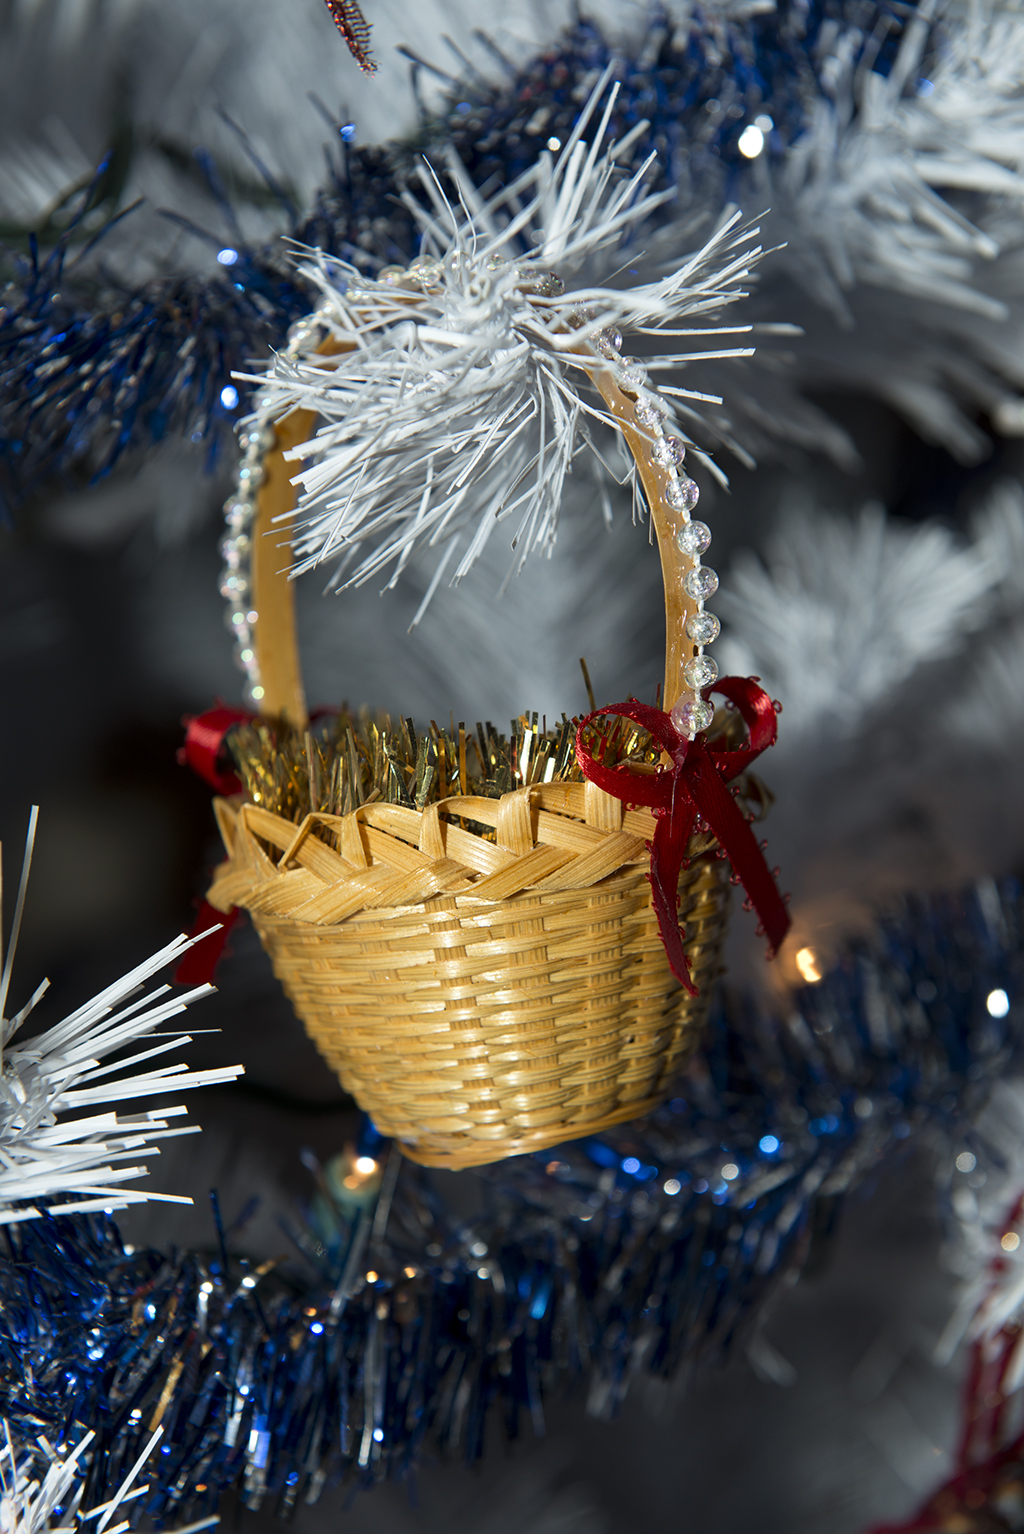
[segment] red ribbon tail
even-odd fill
[[[737,706],[748,729],[747,746],[725,751],[709,746],[703,733],[690,742],[678,733],[669,715],[631,699],[596,710],[579,723],[576,745],[577,761],[586,778],[629,804],[642,804],[652,809],[658,819],[651,850],[652,899],[672,971],[691,994],[695,995],[678,919],[678,880],[695,820],[698,814],[714,834],[759,915],[773,957],[785,936],[791,921],[760,847],[726,785],[776,741],[776,707],[754,678],[721,678],[708,692],[721,693]],[[586,742],[586,730],[597,717],[616,714],[641,724],[672,759],[672,769],[639,775],[623,764],[608,769],[595,759]]]
[[[222,957],[229,932],[241,914],[236,906],[225,915],[203,900],[196,920],[189,934],[193,938],[208,934],[186,952],[174,973],[174,984],[193,987],[212,983],[217,966]],[[215,930],[209,930],[219,923]]]
[[[789,914],[750,827],[722,779],[704,752],[692,753],[691,772],[688,785],[697,808],[719,841],[760,919],[772,953],[777,951],[790,925]]]
[[[690,961],[684,946],[685,934],[678,919],[678,883],[694,816],[685,814],[681,816],[664,814],[658,817],[651,849],[650,879],[653,905],[658,920],[660,933],[672,972],[691,996],[696,997],[699,993],[692,979]]]

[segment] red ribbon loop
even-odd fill
[[[179,762],[190,767],[220,795],[230,796],[242,792],[242,783],[229,765],[225,745],[227,734],[234,725],[252,720],[255,715],[219,704],[201,715],[184,719],[186,734],[184,747],[177,753]],[[185,954],[175,973],[175,983],[191,987],[211,983],[231,928],[241,914],[236,907],[226,914],[214,909],[203,899],[197,918],[189,935],[194,938],[204,933],[210,934]]]
[[[220,704],[201,715],[184,719],[186,730],[185,744],[178,759],[194,771],[221,795],[231,796],[242,792],[242,783],[227,763],[225,744],[227,734],[234,725],[252,720],[255,716],[250,713]]]
[[[226,914],[214,908],[205,899],[199,904],[198,915],[188,936],[202,939],[186,952],[175,971],[174,980],[176,984],[193,987],[212,983],[217,966],[223,954],[229,933],[242,913],[235,906]]]
[[[748,728],[748,744],[732,751],[710,747],[703,732],[691,741],[677,730],[668,714],[632,699],[596,710],[581,721],[577,732],[576,757],[583,774],[605,791],[630,804],[650,806],[656,818],[649,875],[660,932],[673,972],[690,994],[697,995],[679,923],[677,892],[679,875],[686,861],[686,850],[698,815],[717,838],[760,918],[773,957],[788,930],[791,920],[753,833],[726,784],[743,771],[778,738],[775,704],[753,679],[726,676],[703,693],[720,693],[736,705]],[[624,716],[643,726],[671,758],[673,766],[653,773],[635,773],[627,765],[608,768],[595,759],[584,742],[584,733],[593,720],[604,715]]]

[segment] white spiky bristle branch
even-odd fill
[[[189,1034],[179,1029],[168,1033],[156,1031],[196,1001],[215,992],[210,984],[175,994],[168,983],[146,993],[146,985],[160,971],[177,964],[198,939],[177,938],[52,1027],[21,1043],[11,1043],[47,990],[49,982],[43,980],[24,1007],[9,1021],[4,1015],[15,949],[23,912],[38,812],[33,809],[14,919],[0,986],[0,1225],[41,1217],[43,1210],[31,1201],[45,1199],[49,1215],[119,1210],[146,1200],[190,1204],[192,1198],[127,1188],[123,1185],[148,1173],[140,1158],[159,1154],[157,1141],[200,1132],[198,1126],[172,1127],[170,1122],[188,1112],[181,1104],[122,1117],[106,1105],[235,1081],[245,1070],[239,1065],[192,1071],[180,1063],[133,1072],[133,1068],[192,1041]],[[102,1063],[111,1055],[144,1040],[146,1047],[112,1064]],[[66,1117],[86,1109],[84,1117]]]
[[[114,1520],[121,1509],[150,1489],[145,1485],[136,1485],[139,1476],[165,1431],[158,1425],[110,1501],[82,1512],[85,1461],[97,1434],[90,1429],[71,1450],[65,1445],[52,1446],[42,1435],[32,1444],[14,1445],[8,1424],[4,1421],[0,1455],[0,1534],[77,1534],[85,1525],[94,1528],[97,1534],[124,1534],[130,1526],[130,1519]],[[219,1523],[219,1515],[211,1515],[178,1529],[173,1534],[196,1534]]]
[[[455,208],[429,166],[420,173],[427,204],[406,196],[423,232],[423,253],[406,268],[384,268],[373,281],[323,253],[308,252],[301,268],[323,295],[316,313],[293,329],[288,349],[258,378],[257,412],[246,424],[238,493],[228,503],[222,587],[253,702],[262,700],[248,564],[254,507],[274,422],[300,409],[321,420],[315,436],[285,455],[302,464],[294,480],[302,489],[293,544],[294,575],[337,560],[331,586],[358,585],[389,570],[386,585],[394,585],[417,546],[435,548],[439,556],[417,622],[446,572],[456,582],[473,566],[498,523],[512,522],[516,570],[533,550],[552,550],[565,479],[582,449],[590,449],[598,476],[608,471],[602,434],[627,441],[648,502],[661,548],[668,614],[666,704],[678,701],[688,734],[710,721],[700,692],[718,673],[703,647],[718,635],[718,621],[702,607],[719,582],[701,562],[711,531],[690,518],[700,492],[681,467],[688,453],[721,479],[721,473],[685,431],[711,396],[667,382],[652,383],[700,360],[751,355],[752,348],[699,342],[751,329],[713,324],[720,309],[737,299],[760,251],[738,214],[726,218],[702,247],[655,280],[616,288],[593,278],[640,260],[635,233],[672,194],[646,190],[654,154],[632,172],[620,168],[646,124],[603,148],[618,91],[611,87],[590,144],[584,138],[610,82],[606,71],[559,155],[547,152],[511,186],[483,195],[451,154],[446,168],[459,202]],[[637,337],[648,354],[639,362],[621,354],[624,336]]]

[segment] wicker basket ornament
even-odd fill
[[[639,1115],[658,1103],[694,1047],[718,963],[725,921],[727,865],[715,858],[695,858],[680,880],[680,903],[698,997],[687,995],[671,972],[651,905],[646,843],[655,828],[649,811],[629,811],[587,783],[523,787],[499,799],[452,799],[422,811],[374,803],[345,818],[309,816],[299,827],[252,805],[218,804],[218,817],[228,856],[208,896],[217,908],[247,908],[276,973],[316,1045],[382,1133],[399,1138],[410,1157],[430,1165],[470,1166],[560,1143]],[[452,823],[447,815],[469,816],[495,830],[493,843]]]
[[[638,1116],[656,1106],[697,1044],[724,939],[730,869],[718,841],[694,808],[665,866],[671,869],[670,921],[685,924],[685,971],[669,962],[652,893],[650,849],[664,830],[664,808],[606,776],[604,781],[524,782],[498,799],[458,793],[417,810],[399,803],[367,802],[343,817],[311,812],[299,824],[236,796],[216,802],[226,854],[208,896],[215,909],[247,909],[280,981],[318,1048],[377,1127],[420,1163],[457,1169],[549,1147]],[[696,752],[713,713],[700,687],[717,673],[692,635],[717,634],[717,620],[703,613],[703,595],[718,583],[693,579],[708,530],[688,517],[697,488],[681,475],[645,389],[584,336],[580,346],[587,372],[634,456],[658,539],[666,601],[666,699],[678,699],[664,770],[648,774],[666,785],[690,747]],[[269,416],[248,433],[251,527],[243,526],[250,558],[235,615],[261,715],[302,729],[307,723],[296,641],[293,593],[279,548],[292,537],[294,458],[315,429],[315,416],[298,409],[271,425]],[[324,370],[345,368],[345,346],[336,333],[317,349]],[[427,278],[409,272],[410,303]],[[749,836],[732,796],[724,795]]]

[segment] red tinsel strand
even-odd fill
[[[956,1530],[960,1534],[985,1534],[997,1528],[1009,1528],[995,1499],[1006,1489],[1005,1471],[1013,1470],[1012,1480],[1020,1480],[1016,1470],[1024,1456],[1024,1432],[1001,1444],[1010,1400],[1005,1381],[1020,1340],[1020,1325],[1011,1322],[993,1336],[984,1336],[973,1342],[962,1394],[960,1435],[955,1454],[956,1471],[906,1523],[875,1525],[868,1534],[930,1534]],[[1024,1194],[1020,1195],[1003,1222],[1003,1230],[1012,1229],[1024,1216]],[[997,1253],[990,1264],[992,1290],[1005,1266],[1005,1259]]]
[[[368,75],[374,74],[378,68],[370,53],[370,36],[371,28],[355,0],[326,0],[327,7],[351,54],[363,72]]]

